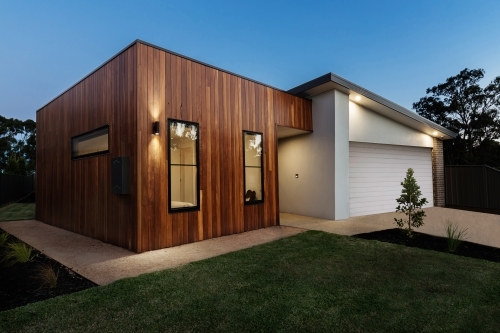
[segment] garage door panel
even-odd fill
[[[395,176],[397,176],[393,174],[397,173],[399,177],[402,177],[401,182],[406,175],[408,167],[406,166],[411,165],[411,162],[403,168],[391,168],[387,167],[383,168],[375,168],[368,166],[364,168],[357,167],[350,169],[350,171],[354,177],[361,178],[372,178],[374,173],[370,173],[366,174],[367,170],[372,170],[381,176],[392,174]],[[420,167],[415,169],[413,169],[415,177],[419,176],[421,178],[429,178],[428,172],[427,168]]]
[[[407,148],[413,148],[410,146],[399,145],[383,144],[370,143],[356,142],[352,142],[352,141],[349,143],[355,143],[357,147],[356,151],[360,151],[377,153],[391,151],[406,151]],[[373,145],[378,145],[379,147],[378,151],[373,152],[372,147]],[[420,149],[422,148],[429,149],[431,148],[419,147],[413,147],[415,148]]]
[[[356,216],[395,211],[397,204],[396,199],[400,196],[402,188],[401,183],[406,175],[407,169],[411,167],[415,171],[414,175],[421,189],[423,195],[430,203],[425,207],[431,207],[433,198],[432,185],[432,171],[431,152],[430,148],[374,144],[350,142],[349,172],[350,188],[350,216]]]
[[[378,192],[376,187],[372,187],[372,186],[368,187],[364,184],[358,184],[356,183],[351,185],[351,192],[355,193],[356,192],[365,192],[363,191],[373,192],[377,193]],[[386,188],[397,189],[401,190],[402,189],[400,184],[395,185],[393,184],[378,184],[377,186],[380,188]],[[425,187],[432,186],[432,180],[426,181],[422,181],[418,180],[418,184],[420,185],[420,188]],[[372,183],[376,183],[378,181],[371,180],[370,182]]]
[[[382,184],[386,181],[391,182],[395,180],[398,176],[393,176],[389,174],[384,174],[386,175],[381,175],[376,178],[370,177],[361,177],[363,176],[355,177],[350,177],[350,179],[355,181],[357,185],[353,185],[353,187],[362,186],[364,185],[358,183],[360,182],[380,183],[381,186],[386,186],[390,184]],[[415,176],[417,182],[421,187],[426,183],[431,185],[432,187],[432,179],[427,177],[423,177],[416,175]],[[405,176],[405,174],[401,175],[403,176],[399,176],[399,181],[400,182],[397,183],[398,187],[403,180]]]
[[[417,157],[404,159],[404,156],[390,157],[378,156],[380,157],[365,157],[361,156],[351,157],[349,158],[354,162],[363,161],[363,163],[370,163],[374,165],[383,165],[383,162],[390,162],[397,166],[405,165],[408,161],[412,161],[416,166],[425,165],[427,164],[421,159],[425,159],[426,155],[422,155]]]
[[[423,166],[427,165],[421,161],[426,158],[426,156],[422,156],[418,158],[413,159],[407,158],[409,159],[405,159],[402,155],[400,157],[391,159],[391,158],[380,157],[378,158],[365,158],[359,157],[358,160],[354,159],[350,159],[353,163],[360,162],[374,166],[374,167],[379,166],[387,166],[389,162],[395,168],[400,168],[405,167],[409,162],[417,168]],[[355,168],[360,166],[355,164]]]
[[[399,149],[391,149],[381,150],[377,152],[370,151],[372,150],[367,148],[366,149],[362,149],[354,151],[353,150],[353,155],[354,157],[359,156],[365,156],[369,158],[383,156],[381,157],[397,158],[397,155],[394,155],[394,153],[399,153],[403,154],[407,152],[405,151],[407,150],[398,148]],[[416,153],[411,155],[413,156],[408,156],[408,158],[414,159],[416,155],[417,156],[424,156],[427,154],[420,152],[414,152]],[[414,148],[420,149],[421,147],[412,147]],[[426,149],[431,149],[429,148],[423,148]]]
[[[361,149],[363,150],[359,150],[353,151],[353,157],[357,157],[359,156],[363,157],[365,156],[369,158],[377,157],[382,156],[382,157],[397,158],[397,155],[394,155],[394,153],[400,153],[404,154],[406,151],[403,149],[392,149],[394,150],[389,149],[382,151],[374,152],[370,150],[372,149]],[[427,154],[420,152],[414,152],[416,153],[411,156],[407,156],[412,159],[416,158],[414,156],[424,156]],[[416,147],[414,148],[420,149],[420,147]],[[431,148],[427,148],[425,149],[429,149]]]
[[[352,205],[354,207],[360,207],[360,205],[368,204],[371,203],[379,205],[384,204],[390,203],[391,207],[393,206],[393,208],[391,208],[391,211],[395,210],[396,205],[397,207],[396,198],[399,198],[400,194],[400,193],[395,194],[397,195],[375,196],[355,196],[353,197],[354,199],[359,198],[357,199],[361,198],[364,200],[358,200],[358,202],[353,202]],[[425,198],[429,201],[430,198],[427,197],[422,195],[421,198]]]
[[[355,163],[361,161],[364,163],[374,165],[372,166],[382,165],[386,166],[388,161],[396,167],[401,167],[406,165],[410,160],[416,167],[425,165],[427,164],[421,160],[427,156],[419,156],[419,157],[403,159],[401,155],[396,158],[389,158],[381,156],[379,157],[370,157],[364,158],[361,156],[356,157],[350,157],[350,160]]]
[[[368,215],[384,213],[395,211],[395,209],[391,209],[391,208],[387,206],[388,207],[381,206],[378,206],[374,207],[368,207],[365,209],[360,209],[358,215],[356,216],[361,216]]]
[[[426,157],[422,155],[422,157],[411,159],[402,160],[401,158],[396,159],[380,158],[365,158],[359,157],[355,158],[351,158],[352,162],[364,161],[363,162],[363,163],[371,165],[375,167],[380,166],[387,166],[387,162],[393,163],[392,164],[396,167],[402,167],[407,165],[408,161],[412,161],[413,164],[417,167],[426,165],[426,163],[422,162],[422,159]]]
[[[380,198],[380,200],[384,200],[382,199],[387,198],[390,200],[394,200],[401,195],[401,186],[398,187],[400,188],[391,187],[387,187],[381,188],[378,190],[379,191],[370,189],[365,191],[355,191],[351,192],[350,197],[353,198],[366,198],[367,200],[370,198]],[[383,194],[383,195],[380,193],[389,193],[387,194]]]

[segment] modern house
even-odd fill
[[[37,220],[138,252],[148,251],[271,226],[279,225],[280,211],[333,219],[393,211],[407,167],[412,167],[429,205],[444,205],[442,140],[453,138],[456,134],[333,74],[328,74],[288,91],[283,91],[138,40],[134,42],[66,91],[37,111]]]

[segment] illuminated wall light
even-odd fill
[[[160,124],[159,121],[155,121],[154,123],[153,121],[153,134],[155,135],[159,135],[160,128]]]
[[[360,101],[361,98],[358,94],[355,98],[356,101]]]
[[[439,132],[435,131],[433,133],[434,136],[438,135],[438,133]]]

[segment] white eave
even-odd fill
[[[417,130],[427,134],[444,140],[456,138],[457,134],[419,115],[376,94],[332,73],[329,73],[289,90],[289,93],[305,98],[309,98],[326,91],[335,89],[349,95],[350,100],[382,115]]]

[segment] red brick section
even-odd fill
[[[445,207],[445,200],[444,177],[444,169],[443,148],[443,144],[442,140],[433,137],[432,162],[432,167],[433,189],[433,194],[434,206],[439,207]]]

